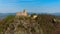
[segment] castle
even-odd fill
[[[26,11],[26,10],[21,11],[23,12],[16,12],[16,17],[22,16],[26,16],[31,17],[31,15],[28,15]],[[32,19],[35,19],[37,16],[38,15],[33,15]]]
[[[26,10],[21,11],[23,12],[16,12],[16,16],[27,16],[28,15],[26,11]]]

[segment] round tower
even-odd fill
[[[27,13],[27,12],[24,8],[23,13]]]

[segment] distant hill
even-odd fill
[[[52,13],[52,15],[60,16],[60,13]]]
[[[1,19],[9,15],[15,15],[17,13],[0,13],[0,19]],[[50,15],[60,16],[60,13],[50,13]],[[28,14],[33,14],[35,12],[28,12]],[[35,13],[38,14],[49,14],[47,13]]]
[[[48,14],[58,16],[60,16],[60,13],[38,13],[38,12],[35,14]],[[28,14],[33,14],[35,12],[28,12]]]
[[[0,19],[2,19],[7,16],[10,15],[15,15],[15,13],[0,13]]]

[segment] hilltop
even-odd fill
[[[15,17],[15,15],[9,15],[5,17],[5,18],[0,21],[0,34],[60,34],[60,21],[59,23],[60,17],[55,16],[51,15],[43,14],[37,14],[36,13],[37,17],[33,19],[33,18],[35,14],[31,14],[31,16],[30,17],[26,16],[23,16]],[[55,20],[54,21],[54,19],[55,19]]]

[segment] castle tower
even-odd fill
[[[27,13],[27,12],[24,8],[23,13]]]
[[[24,8],[23,12],[25,15],[26,17],[27,13],[27,12]]]
[[[24,12],[26,12],[25,8],[23,11]]]

